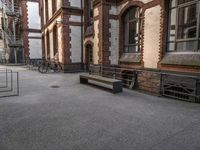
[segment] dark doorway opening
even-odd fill
[[[85,57],[86,59],[85,64],[87,73],[90,69],[90,65],[93,64],[93,47],[91,45],[87,45],[86,47],[86,51],[85,55],[87,57]]]

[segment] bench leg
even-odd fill
[[[116,93],[123,92],[123,88],[122,83],[113,83],[113,93]]]
[[[80,83],[85,84],[89,83],[88,82],[88,79],[82,78],[80,78]]]

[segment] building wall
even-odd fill
[[[160,6],[156,6],[156,7],[151,8],[147,10],[146,10],[145,14],[144,31],[144,50],[143,55],[144,67],[146,68],[150,68],[157,69],[158,66],[157,65],[159,61],[159,54],[160,48],[159,50],[160,42],[160,24],[161,18],[160,20],[161,12],[161,8]]]
[[[27,1],[28,20],[28,25],[29,31],[28,35],[29,45],[29,58],[32,59],[41,59],[42,57],[42,53],[41,36],[41,22],[39,12],[39,2]]]
[[[82,53],[82,47],[85,47],[88,42],[92,43],[93,49],[93,56],[94,64],[101,64],[99,63],[114,65],[118,65],[122,67],[126,67],[148,69],[168,69],[169,67],[164,66],[160,63],[165,56],[163,54],[165,50],[164,43],[165,36],[164,38],[165,17],[166,1],[160,0],[137,0],[139,1],[131,0],[116,1],[112,0],[106,0],[107,3],[103,3],[100,1],[94,0],[93,19],[93,34],[84,38],[84,42],[82,46],[82,30],[81,26],[82,24],[81,11],[85,12],[88,10],[81,9],[81,0],[74,1],[74,0],[65,1],[62,5],[61,1],[57,0],[57,15],[52,16],[52,2],[49,2],[48,4],[49,21],[46,25],[43,33],[45,34],[47,30],[49,30],[50,36],[50,45],[51,53],[53,52],[52,48],[53,48],[52,42],[53,36],[51,32],[56,19],[67,27],[66,28],[67,33],[65,40],[67,39],[67,44],[63,40],[63,33],[58,33],[60,46],[65,44],[65,48],[63,49],[64,45],[59,47],[61,53],[59,56],[62,57],[63,53],[67,53],[67,58],[68,63],[85,63],[85,49]],[[137,61],[129,62],[122,62],[121,60],[123,53],[123,33],[121,33],[122,16],[125,11],[132,6],[137,6],[141,7],[141,17],[142,21],[141,28],[141,51],[139,54],[135,54],[124,56],[129,58],[137,59]],[[58,32],[62,32],[63,28],[61,25]],[[62,22],[64,17],[66,18],[66,22]],[[61,9],[60,14],[58,15],[58,12],[59,9]],[[62,17],[62,12],[66,13]],[[82,56],[84,56],[83,62],[82,60]],[[45,17],[45,11],[43,11],[44,15]],[[59,20],[57,17],[60,16]],[[51,54],[51,58],[53,55]],[[178,65],[175,67],[179,67]],[[44,7],[45,10],[45,4]]]
[[[70,69],[75,70],[81,70],[80,69],[82,62],[82,38],[82,19],[81,0],[71,1],[67,1],[57,0],[57,7],[56,12],[52,13],[52,1],[48,1],[48,10],[49,18],[46,22],[46,15],[47,11],[45,9],[45,0],[43,0],[42,3],[42,12],[43,16],[42,21],[43,19],[44,23],[42,30],[42,36],[43,34],[45,40],[44,43],[45,55],[47,59],[47,47],[48,49],[47,40],[47,33],[49,33],[49,37],[50,59],[52,60],[54,57],[54,42],[57,41],[57,46],[59,58],[59,62],[63,65],[63,69],[67,71],[70,71]],[[54,28],[58,29],[57,30],[57,37],[54,36]]]
[[[94,41],[93,54],[93,58],[94,64],[99,64],[99,58],[100,60],[99,55],[99,20],[94,20],[94,38],[93,43]],[[99,16],[100,13],[98,8],[94,8],[94,18]]]
[[[1,34],[0,37],[1,35],[0,42],[0,52],[4,51],[4,46],[3,39],[2,26],[2,22],[0,22],[0,28],[1,32],[0,33]],[[2,10],[0,8],[0,18],[2,18],[2,14],[3,16],[2,11]]]

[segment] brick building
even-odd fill
[[[1,13],[1,33],[3,41],[3,47],[1,51],[0,50],[1,59],[1,63],[5,62],[5,56],[6,54],[9,58],[9,63],[23,63],[30,59],[41,59],[42,57],[41,42],[41,26],[40,21],[41,21],[39,13],[39,0],[2,0],[0,1]]]
[[[39,10],[39,0],[21,0],[22,15],[21,19],[22,31],[23,43],[24,55],[24,60],[35,59],[41,59],[42,57],[42,53],[41,34],[41,20]]]
[[[185,1],[181,0],[92,0],[40,0],[40,9],[42,21],[42,34],[43,56],[47,58],[52,59],[57,52],[59,55],[59,59],[65,71],[78,71],[88,67],[91,63],[96,65],[101,64],[107,66],[116,66],[121,68],[121,72],[126,72],[126,69],[140,70],[137,77],[138,89],[155,94],[160,93],[162,86],[162,74],[171,73],[194,76],[198,77],[200,73],[200,2],[199,0],[189,0]],[[195,79],[194,84],[196,88],[200,86],[199,80]],[[200,94],[200,91],[194,90],[190,93]],[[183,85],[179,90],[187,91]],[[185,80],[182,76],[177,78],[181,80]],[[170,90],[175,89],[172,86]]]

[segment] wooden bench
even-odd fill
[[[106,84],[111,85],[112,85],[113,94],[114,93],[122,92],[123,90],[123,84],[121,80],[119,80],[108,78],[95,75],[89,75],[85,74],[87,75],[80,75],[80,83],[85,84],[89,83],[88,82],[88,80],[90,80]]]

